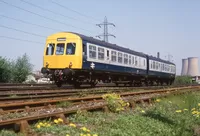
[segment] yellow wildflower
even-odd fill
[[[76,125],[72,123],[70,123],[69,126],[74,127],[76,127]]]
[[[127,106],[129,106],[130,105],[127,101]]]
[[[59,118],[58,121],[59,122],[63,122],[63,119]]]
[[[58,124],[58,119],[57,121],[55,118],[54,123]]]
[[[79,128],[83,130],[83,131],[87,131],[87,129],[88,128],[84,127]]]
[[[140,112],[145,113],[145,111],[143,110]]]
[[[192,114],[198,114],[198,111],[193,111]]]
[[[200,106],[200,103],[198,103],[198,106]]]
[[[172,103],[170,100],[169,103]]]
[[[192,108],[191,111],[195,110],[195,108]]]
[[[88,133],[87,136],[91,136],[92,135]]]
[[[43,126],[43,123],[41,122],[38,124],[41,126]]]
[[[160,99],[156,99],[156,102],[160,102],[161,100]]]
[[[178,113],[182,112],[182,110],[176,110],[177,114]]]
[[[45,126],[49,127],[52,125],[48,124]]]
[[[66,134],[66,136],[71,136],[68,134]]]
[[[99,136],[97,134],[93,134],[93,136]]]
[[[37,128],[40,129],[40,125],[37,125]]]
[[[188,109],[184,109],[184,111],[188,111]]]

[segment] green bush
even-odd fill
[[[30,73],[31,75],[32,68],[32,64],[29,63],[29,59],[27,55],[25,53],[22,57],[18,57],[18,58],[15,63],[14,65],[13,72],[13,81],[19,83],[21,83],[26,80],[27,77]]]
[[[11,61],[5,58],[0,57],[0,82],[6,83],[11,82],[20,83],[24,82],[29,74],[31,73],[32,69],[32,64],[30,64],[28,56],[25,53],[22,57],[18,57],[16,61]]]
[[[192,84],[192,77],[188,76],[178,76],[175,78],[174,85],[186,85],[189,84],[187,85]]]
[[[12,68],[13,66],[11,62],[5,58],[0,57],[0,82],[1,82],[5,83],[10,81],[12,77]]]

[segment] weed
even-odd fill
[[[109,107],[110,111],[114,112],[118,112],[124,110],[125,108],[125,107],[129,106],[129,103],[126,102],[122,100],[120,96],[114,93],[110,94],[106,94],[102,96],[105,101],[106,99],[106,101],[108,105],[108,109]]]
[[[72,103],[68,101],[62,101],[64,102],[59,102],[55,105],[58,107],[60,107],[64,108],[68,107],[72,105]]]

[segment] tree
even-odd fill
[[[0,57],[0,82],[5,82],[3,83],[8,82],[10,82],[12,78],[12,63],[8,60],[5,58]]]
[[[31,74],[33,65],[29,62],[29,58],[25,53],[22,57],[18,57],[14,65],[13,70],[13,81],[19,83],[20,83],[24,82],[29,74]]]

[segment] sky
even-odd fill
[[[0,44],[1,42],[0,56],[1,56],[11,59],[15,59],[25,53],[29,56],[31,62],[34,66],[33,70],[40,70],[42,67],[44,47],[47,36],[58,32],[67,31],[75,32],[94,37],[103,33],[103,29],[96,26],[96,24],[102,23],[106,15],[109,23],[114,23],[117,27],[109,26],[108,30],[109,32],[117,37],[109,37],[109,42],[115,44],[132,49],[136,51],[145,53],[151,55],[156,56],[157,52],[160,52],[160,57],[167,60],[169,59],[175,63],[177,68],[177,75],[181,74],[182,62],[182,58],[195,57],[200,57],[200,26],[200,0],[128,0],[124,1],[120,0],[72,0],[0,0]]]

